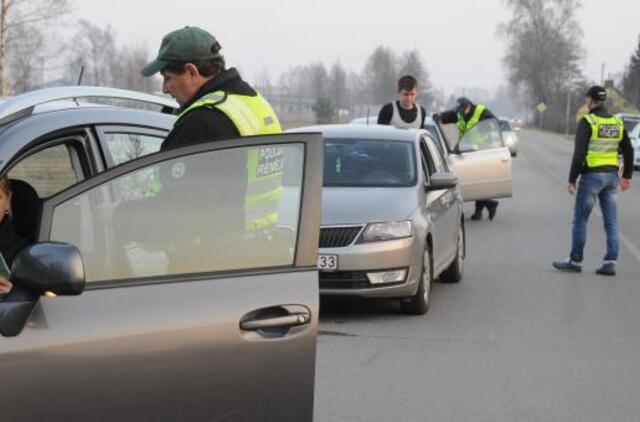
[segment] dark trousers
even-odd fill
[[[498,206],[498,202],[499,201],[490,199],[488,200],[484,200],[476,201],[475,204],[475,212],[479,214],[481,214],[483,208],[487,208],[488,211],[491,207],[496,207]]]

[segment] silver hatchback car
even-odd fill
[[[351,295],[372,298],[398,298],[404,311],[414,314],[425,314],[429,308],[432,281],[438,277],[442,281],[457,282],[462,278],[465,253],[465,237],[462,199],[457,184],[457,177],[449,169],[446,161],[431,135],[425,130],[403,130],[374,125],[330,125],[297,129],[298,132],[321,132],[325,140],[323,200],[318,265],[320,272],[320,292],[325,295]]]

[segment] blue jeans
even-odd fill
[[[571,260],[578,263],[582,262],[584,249],[587,235],[586,231],[588,218],[598,198],[604,221],[604,228],[607,240],[607,250],[604,261],[617,261],[619,253],[619,247],[617,213],[617,198],[618,174],[614,172],[604,172],[602,173],[586,173],[580,176],[579,184],[576,197],[572,233],[572,248],[570,256]]]

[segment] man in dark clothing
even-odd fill
[[[615,276],[619,249],[617,214],[617,186],[625,191],[630,187],[633,170],[633,148],[621,119],[611,115],[604,105],[606,98],[606,90],[600,86],[592,86],[587,93],[587,105],[589,112],[579,123],[576,135],[574,152],[569,175],[568,192],[572,195],[577,194],[576,198],[572,231],[572,247],[569,259],[554,262],[552,266],[562,271],[581,272],[584,247],[586,243],[586,228],[588,219],[597,199],[598,199],[603,216],[607,242],[607,251],[602,265],[596,270],[596,274]],[[619,178],[618,153],[623,155],[624,165],[622,178]],[[576,189],[576,182],[579,178],[579,185]]]
[[[496,119],[494,114],[482,104],[475,105],[468,98],[463,97],[458,98],[456,108],[453,110],[434,115],[434,120],[438,121],[444,124],[454,123],[458,126],[459,138],[461,140],[465,133],[475,126],[481,121],[488,119]],[[493,220],[497,211],[498,201],[490,199],[488,200],[480,200],[475,202],[475,211],[471,218],[473,220],[480,220],[482,217],[482,210],[486,207],[488,211],[490,220]]]
[[[405,75],[400,78],[398,82],[397,100],[387,104],[380,110],[377,123],[384,125],[390,125],[400,128],[414,128],[418,129],[423,127],[426,114],[425,109],[416,103],[418,86],[417,80],[412,75]]]

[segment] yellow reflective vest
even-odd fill
[[[591,135],[586,160],[586,164],[588,168],[607,166],[618,166],[618,155],[619,145],[623,138],[624,126],[622,120],[616,116],[608,117],[603,117],[593,114],[589,114],[584,117],[591,127]]]
[[[483,104],[477,104],[473,114],[469,121],[465,121],[463,115],[460,113],[458,113],[457,127],[459,132],[459,138],[461,139],[465,133],[478,124],[482,115],[486,108]]]
[[[254,231],[266,229],[276,224],[278,217],[278,208],[282,194],[281,180],[284,163],[284,151],[282,147],[271,146],[249,148],[247,159],[247,191],[245,195],[245,225],[247,231]],[[207,94],[194,102],[178,116],[178,120],[187,113],[195,108],[202,107],[211,107],[220,110],[233,122],[241,137],[258,135],[277,134],[282,132],[280,123],[271,105],[259,94],[252,96],[233,94],[221,91],[217,91]]]

